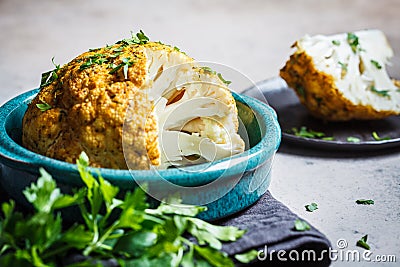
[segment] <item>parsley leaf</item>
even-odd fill
[[[201,69],[206,73],[210,74],[214,74],[215,76],[216,72],[209,67],[207,66],[201,67]]]
[[[374,200],[370,199],[360,199],[356,200],[357,205],[358,204],[365,205],[374,205]]]
[[[306,205],[305,204],[306,211],[311,212],[312,212],[318,209],[318,204],[313,202],[313,203]]]
[[[343,63],[339,61],[338,63],[343,71],[347,72],[347,70],[348,64],[344,63]]]
[[[109,74],[113,74],[117,72],[119,69],[123,68],[123,72],[125,80],[126,79],[128,79],[128,68],[134,64],[134,61],[131,61],[130,58],[123,58],[121,63],[117,65],[113,64],[110,64],[109,67],[113,69],[109,72]]]
[[[43,101],[40,101],[43,103],[40,103],[36,104],[36,107],[40,109],[43,112],[48,110],[52,108],[53,107],[49,104]]]
[[[231,84],[231,81],[227,80],[226,80],[223,78],[221,73],[218,73],[217,75],[220,80],[225,84],[227,85]]]
[[[390,98],[389,90],[378,90],[374,87],[376,86],[371,85],[373,86],[370,86],[370,90],[374,93],[380,96],[384,97],[388,97]]]
[[[144,33],[141,29],[135,36],[132,31],[131,34],[131,38],[129,39],[124,39],[116,43],[118,44],[122,44],[123,46],[127,46],[136,44],[143,45],[141,44],[146,44],[149,40],[149,39]]]
[[[370,250],[370,248],[369,244],[367,244],[368,235],[363,236],[360,240],[357,241],[356,246],[361,247],[367,250]]]
[[[356,137],[350,136],[346,138],[347,142],[357,143],[361,141],[361,139]]]
[[[255,259],[258,255],[258,251],[254,249],[242,254],[237,254],[235,255],[235,259],[242,263],[246,263],[245,264],[249,263]]]
[[[51,60],[52,62],[52,63],[55,67],[56,68],[52,70],[44,73],[42,73],[41,81],[40,86],[42,88],[46,86],[51,84],[54,81],[58,79],[58,75],[57,73],[60,69],[60,65],[54,63],[54,58],[53,56]]]
[[[332,140],[335,138],[331,137],[327,137],[326,138],[325,133],[316,131],[309,129],[308,130],[306,126],[303,126],[299,129],[295,127],[292,128],[291,131],[295,136],[307,138],[316,138],[326,140]]]
[[[372,59],[370,61],[372,65],[373,65],[378,69],[382,69],[382,65],[378,62]]]
[[[294,223],[294,230],[299,231],[304,231],[309,230],[311,229],[310,225],[306,222],[300,219],[296,219]]]
[[[0,225],[1,246],[0,251],[0,264],[11,262],[20,266],[56,266],[70,254],[78,253],[89,258],[78,266],[95,266],[101,260],[116,259],[121,266],[193,266],[194,262],[202,266],[234,266],[232,258],[220,250],[223,242],[237,241],[246,231],[230,226],[216,226],[194,217],[200,212],[204,211],[205,207],[185,205],[178,199],[171,198],[171,204],[163,203],[154,209],[150,209],[144,191],[138,188],[132,192],[125,192],[123,199],[118,198],[119,188],[102,178],[100,172],[89,168],[89,157],[83,152],[75,163],[84,187],[70,195],[63,194],[53,178],[44,169],[40,169],[40,176],[36,183],[32,183],[23,193],[36,210],[31,214],[21,214],[15,210],[14,200],[1,204]],[[79,208],[75,224],[71,226],[68,224],[64,225],[58,210],[78,204]],[[238,261],[249,262],[257,256],[256,250],[235,256]]]
[[[90,67],[95,64],[100,65],[108,61],[105,57],[107,57],[103,54],[98,54],[99,53],[86,57],[87,61],[82,64],[81,64],[79,69],[82,70],[86,69]]]
[[[342,43],[338,40],[332,40],[332,44],[338,46]]]
[[[381,137],[377,134],[378,133],[374,131],[373,133],[372,131],[372,136],[374,139],[374,140],[378,141],[389,140],[392,138],[388,137]]]
[[[351,48],[354,53],[356,53],[357,49],[359,45],[359,40],[358,36],[357,36],[353,33],[347,33],[347,41]]]

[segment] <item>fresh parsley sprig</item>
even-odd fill
[[[149,39],[144,33],[141,29],[139,32],[134,35],[132,31],[131,34],[131,38],[124,39],[116,43],[118,44],[122,44],[123,46],[127,46],[137,44],[146,44],[149,40]]]
[[[60,65],[54,63],[54,58],[53,56],[51,60],[52,62],[52,63],[55,67],[56,68],[52,70],[44,73],[42,73],[40,88],[42,88],[49,85],[54,81],[58,79],[58,75],[57,73],[60,69]]]
[[[235,227],[216,226],[195,217],[199,212],[205,211],[205,207],[184,205],[177,199],[171,204],[162,203],[156,209],[150,209],[144,191],[139,188],[131,192],[127,192],[123,198],[118,197],[119,189],[103,178],[98,171],[97,178],[88,170],[89,164],[87,155],[82,153],[77,161],[77,168],[84,186],[70,195],[62,193],[55,181],[44,169],[40,169],[40,176],[36,183],[25,189],[23,193],[34,209],[33,214],[23,214],[15,210],[15,204],[13,200],[2,204],[2,213],[0,217],[0,266],[54,266],[72,253],[77,253],[86,257],[84,262],[80,262],[78,266],[101,266],[101,260],[113,259],[123,266],[234,266],[232,259],[225,253],[220,250],[223,242],[232,242],[240,238],[246,232]],[[76,223],[68,227],[64,223],[59,210],[77,205],[80,212]],[[258,255],[253,251],[243,254],[237,255],[236,259],[242,262],[250,262]]]

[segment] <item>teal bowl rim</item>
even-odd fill
[[[273,156],[279,147],[281,140],[281,130],[277,119],[277,115],[273,108],[254,98],[232,92],[235,99],[249,106],[254,112],[258,120],[265,122],[258,125],[261,129],[262,137],[259,143],[242,153],[213,162],[206,170],[201,170],[205,167],[201,164],[187,167],[162,170],[157,170],[159,176],[173,183],[181,183],[182,179],[189,178],[188,183],[193,185],[204,184],[211,182],[217,177],[234,175],[238,173],[254,169],[268,159]],[[22,105],[28,103],[39,91],[39,89],[33,89],[17,96],[10,100],[0,107],[0,162],[15,169],[30,172],[37,172],[39,167],[42,167],[51,173],[66,174],[71,174],[76,177],[77,181],[71,181],[71,177],[67,175],[60,175],[56,179],[68,183],[80,183],[76,165],[44,156],[31,151],[16,143],[8,134],[6,128],[7,117]],[[104,178],[116,183],[132,183],[132,177],[144,181],[155,181],[160,178],[155,176],[155,172],[151,170],[123,170],[104,168],[95,168],[91,167],[88,169],[95,174],[98,170]],[[231,160],[235,162],[226,169],[227,164]],[[193,174],[195,172],[195,180]]]

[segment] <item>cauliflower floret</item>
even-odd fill
[[[172,165],[183,165],[211,161],[242,152],[245,144],[238,134],[238,120],[235,102],[230,92],[215,73],[206,71],[195,63],[193,59],[176,49],[160,43],[150,42],[142,34],[120,41],[114,45],[87,51],[62,67],[58,67],[43,78],[40,92],[29,105],[23,120],[23,145],[32,151],[54,158],[74,163],[83,150],[88,154],[92,166],[121,169],[149,169],[151,165],[162,169]],[[46,109],[39,109],[40,104],[46,106]]]
[[[301,101],[314,116],[333,121],[342,121],[354,119],[377,119],[400,114],[400,91],[395,81],[391,80],[386,70],[386,65],[394,54],[383,33],[378,30],[366,30],[352,33],[345,33],[328,36],[319,35],[313,36],[305,36],[295,43],[295,48],[297,49],[280,72],[281,77],[285,79],[289,86],[295,90]]]

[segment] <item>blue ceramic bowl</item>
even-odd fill
[[[244,153],[214,162],[208,165],[201,164],[189,167],[168,169],[155,172],[144,170],[119,170],[102,168],[98,169],[103,177],[124,190],[131,190],[139,184],[147,183],[152,190],[151,196],[160,192],[167,194],[178,192],[182,198],[184,203],[206,205],[209,209],[199,215],[202,219],[213,220],[228,216],[249,206],[258,200],[267,190],[270,183],[271,176],[270,172],[274,156],[279,146],[281,138],[281,132],[275,111],[265,104],[253,98],[243,95],[233,94],[238,104],[239,116],[247,113],[246,118],[241,118],[242,123],[239,128],[239,133],[247,142],[248,149]],[[39,91],[36,89],[17,96],[6,103],[0,108],[0,165],[1,169],[0,182],[4,190],[20,204],[28,205],[22,193],[29,184],[37,179],[39,167],[43,167],[54,177],[61,188],[68,191],[73,187],[82,185],[77,169],[75,165],[50,158],[33,152],[21,146],[21,123],[28,104]],[[249,118],[248,114],[251,109],[254,113]],[[246,110],[241,112],[242,107]],[[93,173],[97,170],[92,168]]]

